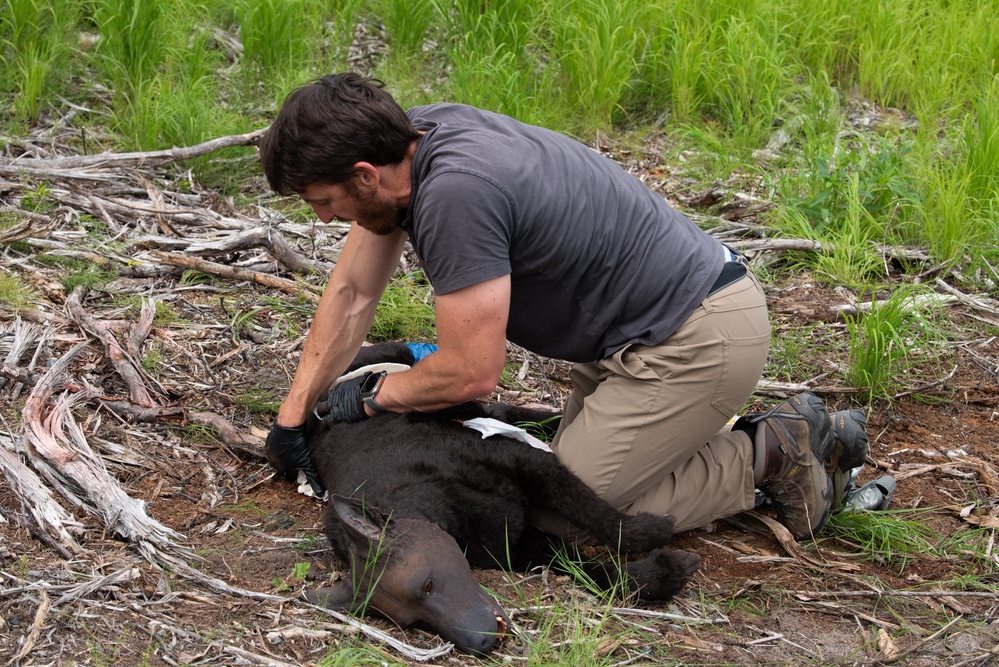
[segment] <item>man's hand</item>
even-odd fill
[[[282,427],[275,422],[266,440],[266,450],[268,459],[273,467],[292,481],[296,480],[298,471],[303,471],[316,497],[322,498],[325,493],[325,488],[311,459],[305,424],[295,427]]]
[[[365,381],[371,374],[366,372],[363,376],[347,380],[329,389],[321,396],[314,409],[316,416],[324,422],[343,423],[354,423],[362,421],[368,418],[361,396],[361,388]]]

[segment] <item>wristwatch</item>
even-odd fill
[[[388,412],[376,402],[375,398],[387,374],[386,370],[378,372],[369,374],[361,386],[360,390],[360,394],[363,404],[367,406],[375,413]]]

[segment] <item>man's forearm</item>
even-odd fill
[[[305,422],[311,409],[320,396],[347,367],[360,347],[371,323],[376,303],[355,312],[345,304],[345,296],[338,294],[325,294],[309,331],[289,393],[279,410],[276,422],[283,426],[297,426]]]

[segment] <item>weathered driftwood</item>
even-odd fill
[[[222,417],[214,413],[202,411],[192,411],[187,413],[187,418],[192,422],[211,427],[218,431],[227,446],[244,457],[262,460],[266,459],[263,440],[251,434],[246,433],[238,429]]]
[[[147,152],[119,153],[105,153],[40,159],[36,158],[0,159],[0,168],[24,169],[67,170],[83,169],[95,167],[110,168],[133,168],[148,167],[195,158],[226,148],[256,145],[268,128],[264,128],[246,134],[221,137],[189,147],[177,147],[166,150]]]
[[[268,250],[275,260],[290,271],[306,275],[328,271],[330,266],[317,266],[305,258],[292,247],[276,229],[261,226],[256,228],[236,232],[220,238],[202,240],[197,238],[180,238],[157,236],[148,236],[137,240],[137,244],[177,252],[185,252],[201,256],[215,256],[231,252],[262,248]]]
[[[25,637],[18,652],[9,661],[5,663],[5,666],[19,664],[21,660],[31,652],[40,637],[46,621],[51,605],[47,592],[43,588],[40,592],[40,602],[28,633]]]
[[[101,404],[131,422],[152,422],[178,419],[207,426],[218,431],[224,443],[232,450],[245,458],[260,460],[266,460],[263,439],[242,431],[218,414],[205,411],[190,411],[181,406],[160,406],[148,408],[120,400],[102,400]]]
[[[941,307],[957,301],[957,297],[932,293],[924,293],[922,294],[914,294],[904,300],[900,306],[906,310],[921,310],[927,308]],[[837,319],[844,319],[848,317],[855,317],[870,313],[874,308],[883,306],[888,301],[882,300],[840,305],[830,308]]]
[[[156,312],[156,307],[155,302],[151,299],[143,299],[139,318],[131,330],[126,342],[127,351],[132,359],[137,359],[141,357],[143,344],[149,333],[152,327]]]
[[[29,397],[25,405],[23,417],[28,446],[26,450],[33,466],[68,501],[101,517],[104,524],[131,542],[148,544],[150,549],[179,554],[186,558],[193,558],[193,552],[179,544],[180,534],[152,519],[146,514],[144,503],[128,496],[108,473],[102,458],[91,449],[82,430],[76,422],[70,410],[88,396],[85,391],[60,395],[47,413],[43,410],[55,387],[46,374]],[[53,369],[63,372],[58,363]]]
[[[938,288],[950,294],[958,301],[972,309],[996,317],[988,317],[984,319],[986,321],[999,327],[999,300],[986,297],[978,297],[965,294],[938,278],[935,282]]]
[[[151,396],[142,379],[137,360],[127,353],[112,333],[83,308],[81,301],[87,290],[85,286],[77,286],[68,297],[66,303],[67,311],[76,323],[83,329],[100,340],[104,344],[105,352],[128,387],[131,402],[144,407],[152,407],[157,404]]]
[[[72,407],[90,397],[86,391],[60,395],[47,414],[44,409],[73,358],[86,347],[81,343],[57,361],[38,383],[26,401],[23,416],[27,454],[34,468],[69,502],[99,516],[104,524],[135,546],[145,560],[158,566],[170,569],[179,575],[221,592],[262,600],[280,600],[278,596],[233,587],[223,581],[192,568],[187,562],[198,559],[190,548],[181,543],[185,537],[147,515],[144,503],[127,495],[107,470],[101,457],[91,449],[82,430],[73,418]],[[66,547],[80,549],[76,542],[61,540]]]
[[[9,436],[0,434],[0,466],[7,480],[8,486],[20,499],[34,520],[39,530],[44,532],[73,554],[82,555],[86,550],[79,545],[75,536],[82,535],[84,527],[58,503],[49,487],[34,471],[23,463],[16,452],[13,441]]]
[[[300,282],[260,272],[243,269],[184,255],[179,253],[166,253],[154,251],[151,254],[154,259],[163,263],[186,268],[239,281],[247,281],[274,288],[302,297],[313,303],[318,303],[320,297],[309,284]]]

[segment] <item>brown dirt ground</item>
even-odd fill
[[[900,478],[892,508],[926,511],[901,515],[932,530],[929,547],[904,559],[863,548],[850,533],[829,528],[819,541],[789,552],[765,525],[746,515],[677,536],[677,546],[702,554],[703,567],[685,593],[669,605],[638,604],[647,616],[624,610],[608,617],[604,605],[565,578],[546,573],[477,572],[481,582],[504,599],[514,618],[529,634],[546,623],[549,603],[574,601],[585,606],[589,622],[603,621],[596,651],[617,664],[833,664],[984,665],[999,661],[999,554],[994,547],[999,481],[999,338],[959,308],[951,308],[955,338],[939,369],[928,374],[944,380],[913,394],[872,404],[869,421],[871,454],[860,481],[888,473]],[[337,664],[359,664],[354,647],[374,644],[297,600],[298,589],[344,573],[319,536],[323,507],[274,477],[264,460],[237,455],[210,432],[173,422],[130,423],[90,404],[75,412],[92,447],[101,453],[112,475],[131,496],[145,501],[150,516],[183,534],[202,560],[195,566],[235,587],[283,596],[280,603],[219,594],[146,562],[134,546],[113,535],[99,518],[68,507],[87,528],[81,542],[88,556],[65,556],[38,532],[12,487],[0,486],[0,664],[47,665],[312,664],[338,650]],[[228,283],[179,288],[175,280],[120,278],[84,303],[109,323],[129,317],[112,307],[112,295],[154,295],[176,309],[184,323],[154,329],[146,343],[162,353],[160,385],[167,401],[217,413],[243,431],[265,432],[271,418],[238,400],[249,389],[279,400],[288,385],[301,344],[272,333],[286,316],[263,301],[274,294],[256,285]],[[815,324],[793,370],[768,369],[769,379],[798,382],[829,371],[824,398],[832,410],[864,404],[836,380],[846,334],[829,309],[844,302],[843,292],[819,285],[806,274],[794,274],[770,291],[773,326],[790,333]],[[565,365],[510,351],[511,364],[529,363],[521,387],[507,387],[497,398],[557,405],[566,392]],[[92,344],[73,372],[110,396],[122,396],[123,387],[98,345]],[[437,646],[437,638],[370,620],[370,624],[416,646]],[[5,429],[14,432],[25,397],[3,387]],[[510,638],[496,651],[496,661],[525,662],[525,646]],[[65,599],[65,591],[124,569],[124,576]],[[416,664],[387,647],[379,649],[382,664]],[[433,664],[472,665],[480,661],[453,652]],[[78,337],[53,339],[50,354],[57,359]],[[773,391],[758,394],[751,409],[773,404],[781,398]],[[258,305],[244,329],[223,326]],[[965,541],[942,555],[934,547],[956,537]],[[292,577],[297,563],[311,564],[305,582]],[[661,185],[658,159],[651,159],[649,179]],[[18,661],[11,660],[27,642],[34,648]],[[717,623],[671,619],[664,612]],[[976,509],[967,519],[959,511],[974,504]],[[620,629],[642,627],[618,640]]]
[[[294,664],[310,664],[325,655],[329,646],[355,646],[357,637],[337,632],[328,619],[293,600],[302,582],[291,578],[296,562],[311,563],[306,585],[343,571],[318,536],[323,508],[272,477],[263,462],[240,460],[215,444],[185,443],[205,455],[171,456],[169,451],[151,453],[151,465],[117,474],[131,496],[147,501],[150,515],[184,534],[204,559],[199,567],[236,587],[287,595],[285,605],[215,595],[143,565],[129,546],[107,534],[93,517],[76,514],[89,528],[84,544],[100,557],[92,562],[66,559],[18,526],[19,505],[9,487],[0,489],[0,558],[5,574],[0,594],[0,627],[10,656],[25,638],[40,604],[38,592],[10,592],[29,583],[56,585],[111,572],[128,563],[138,566],[138,577],[50,610],[37,646],[20,664],[226,664],[237,661],[231,646]],[[765,528],[749,519],[738,518],[678,536],[677,545],[702,554],[703,566],[683,598],[670,605],[641,604],[642,609],[679,612],[696,617],[728,618],[726,624],[706,625],[622,617],[647,626],[648,646],[631,639],[606,649],[643,664],[674,660],[689,664],[770,663],[858,664],[897,658],[898,664],[993,664],[999,639],[996,598],[981,594],[982,586],[957,586],[956,579],[996,583],[997,561],[970,552],[943,558],[917,554],[905,563],[867,558],[850,540],[829,538],[805,547],[813,557],[852,565],[852,571],[797,562]],[[959,370],[937,392],[938,403],[906,397],[874,408],[870,416],[871,455],[860,481],[885,473],[918,472],[899,482],[894,508],[934,508],[919,519],[941,536],[985,532],[964,522],[956,510],[977,501],[986,509],[997,500],[976,462],[999,470],[999,397],[994,366],[983,367],[981,359],[999,360],[999,343],[993,337],[977,347],[974,356],[956,353]],[[811,319],[841,301],[838,294],[800,279],[772,296],[772,309],[777,326]],[[232,360],[243,367],[235,377],[254,369],[256,382],[281,384],[294,359],[259,359],[252,351]],[[571,582],[553,575],[527,586],[539,603],[581,594]],[[135,443],[134,426],[106,421],[97,430],[100,438],[142,448],[152,445],[147,437]],[[523,576],[483,570],[480,581],[501,595]],[[920,590],[916,585],[958,592],[954,595],[875,596],[870,590]],[[384,622],[371,622],[414,644],[432,646],[436,640],[417,631],[394,629]],[[179,441],[176,430],[161,428],[152,437],[168,446]],[[223,499],[211,508],[204,493],[209,482],[215,484]],[[528,629],[543,620],[526,610],[515,617]],[[497,653],[517,658],[521,646],[508,639]],[[313,636],[279,639],[279,632],[306,627]],[[848,395],[826,395],[831,408],[850,406]],[[453,654],[437,662],[474,665],[475,659]],[[388,663],[403,660],[385,648]],[[593,616],[600,615],[600,603],[593,601]],[[761,405],[777,398],[760,397]]]

